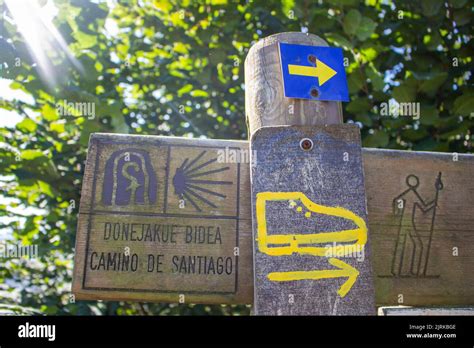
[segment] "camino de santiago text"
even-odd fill
[[[134,223],[121,223],[105,222],[103,228],[103,240],[107,242],[130,242],[128,250],[100,251],[91,250],[88,261],[89,270],[96,271],[166,273],[217,275],[231,275],[234,271],[234,258],[230,256],[221,256],[199,255],[197,251],[191,255],[167,255],[158,253],[154,254],[138,254],[133,251],[135,243],[149,243],[167,245],[177,244],[190,246],[199,244],[214,245],[218,246],[223,243],[220,226],[182,225]]]

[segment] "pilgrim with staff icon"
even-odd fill
[[[395,215],[399,217],[399,227],[397,240],[391,270],[392,275],[398,277],[426,277],[427,268],[432,241],[439,191],[443,190],[443,185],[440,172],[435,182],[436,193],[433,201],[425,202],[418,192],[419,180],[417,176],[413,175],[408,175],[406,179],[407,189],[393,200],[393,206]],[[428,235],[423,234],[421,229],[416,225],[416,214],[417,208],[424,214],[429,212],[431,217],[431,223]]]

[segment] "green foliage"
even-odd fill
[[[471,4],[464,0],[388,1],[366,0],[291,1],[259,0],[243,2],[234,0],[166,1],[120,1],[112,9],[104,2],[53,0],[59,11],[53,23],[58,29],[81,68],[62,51],[50,53],[55,75],[44,75],[29,52],[25,39],[10,21],[1,21],[0,40],[2,77],[12,79],[11,88],[26,92],[34,102],[0,99],[0,108],[17,112],[25,118],[13,128],[0,128],[0,168],[1,194],[9,203],[0,202],[1,228],[12,232],[12,239],[39,246],[40,258],[34,261],[8,260],[0,268],[0,295],[4,304],[33,308],[47,314],[249,314],[248,306],[181,306],[177,305],[70,301],[70,287],[77,212],[88,139],[91,132],[108,132],[246,139],[243,62],[250,46],[261,38],[278,32],[307,30],[326,39],[330,45],[342,47],[348,62],[347,71],[351,102],[344,104],[346,122],[360,122],[364,146],[422,150],[468,152],[472,150],[474,98],[472,83],[473,60]],[[421,104],[421,118],[382,116],[377,110],[393,98],[400,102],[416,102]],[[89,102],[95,104],[95,119],[65,115],[57,111],[64,101],[75,103]],[[118,30],[112,33],[105,30],[115,24]],[[10,15],[1,0],[3,10]]]

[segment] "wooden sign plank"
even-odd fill
[[[375,315],[374,289],[370,259],[370,248],[359,130],[356,125],[347,125],[267,127],[261,128],[254,133],[250,142],[251,149],[259,158],[253,162],[251,173],[252,205],[254,240],[254,310],[257,315]]]
[[[364,165],[367,205],[372,247],[372,257],[377,305],[394,306],[399,304],[414,306],[447,305],[470,305],[474,304],[474,231],[474,155],[373,149],[364,148],[362,152]],[[251,304],[253,300],[253,289],[250,182],[248,158],[241,159],[240,170],[239,228],[237,290],[236,295],[199,294],[195,297],[185,291],[165,292],[151,290],[151,282],[157,289],[164,284],[162,279],[148,278],[147,274],[126,278],[132,290],[107,290],[123,286],[122,272],[109,272],[98,289],[83,289],[85,252],[88,233],[93,245],[102,238],[104,231],[94,227],[88,232],[89,216],[93,220],[109,214],[100,211],[92,201],[92,191],[101,190],[106,157],[102,150],[112,144],[118,150],[132,144],[140,148],[154,148],[159,144],[165,147],[172,144],[200,146],[235,147],[241,149],[245,155],[249,155],[248,142],[142,136],[102,135],[97,134],[92,137],[84,176],[76,246],[73,290],[78,299],[134,300],[164,302],[178,302],[180,293],[184,294],[186,302],[229,303]],[[417,229],[422,228],[422,244],[426,244],[427,233],[431,233],[432,214],[435,214],[429,257],[425,276],[396,276],[391,273],[401,222],[409,227],[410,217],[405,215],[401,221],[398,206],[393,202],[408,189],[407,178],[411,174],[418,178],[419,184],[416,191],[426,204],[436,197],[436,181],[440,172],[443,187],[438,193],[438,207],[424,212],[417,203],[415,215]],[[146,218],[143,214],[143,204],[133,208],[136,214],[117,214],[121,217]],[[235,282],[230,276],[219,282],[223,289],[231,289]],[[161,169],[161,178],[158,182],[158,197],[163,198],[164,188],[160,183],[166,175]],[[223,207],[228,211],[214,214],[225,216],[229,211],[226,204],[219,204],[217,210]],[[179,159],[183,161],[191,156],[186,152],[179,152]],[[406,195],[401,198],[414,207],[416,202]],[[235,152],[227,151],[229,162],[235,161]],[[150,287],[145,291],[136,290],[143,284]],[[174,187],[170,182],[168,190],[174,196]],[[172,204],[180,203],[176,197],[170,197]],[[86,271],[86,288],[91,279]],[[163,160],[155,159],[161,168]],[[96,193],[95,203],[102,199]],[[153,249],[161,250],[158,243]],[[182,220],[173,215],[168,218]],[[235,228],[231,228],[229,233],[235,233]],[[221,198],[212,194],[211,199]],[[409,206],[404,212],[411,212]],[[113,245],[110,240],[105,245]],[[188,203],[187,210],[192,210]],[[93,276],[93,283],[98,278]],[[400,252],[396,260],[400,260]]]
[[[78,299],[100,299],[208,303],[244,303],[251,297],[252,283],[241,284],[238,279],[251,279],[252,258],[240,258],[240,249],[250,250],[251,239],[249,213],[242,214],[242,208],[249,203],[249,163],[239,163],[248,157],[246,143],[237,141],[199,140],[166,137],[95,134],[91,138],[83,186],[77,236],[73,289]]]
[[[474,304],[474,203],[474,155],[365,149],[364,156],[370,227],[373,239],[374,261],[377,303],[383,305],[463,305]]]

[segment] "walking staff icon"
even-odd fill
[[[398,236],[392,263],[391,272],[393,276],[400,277],[427,277],[427,268],[430,254],[433,235],[436,212],[438,204],[438,197],[439,193],[444,187],[441,178],[441,171],[435,181],[436,192],[433,201],[425,202],[417,190],[420,183],[418,177],[412,174],[407,176],[406,181],[408,188],[393,200],[394,214],[399,217],[399,225]],[[417,226],[417,220],[416,216],[417,208],[424,214],[431,213],[431,222],[429,230],[423,229]]]

